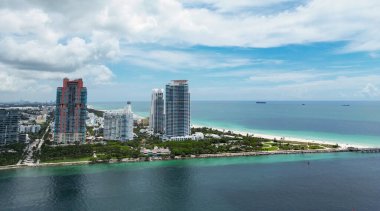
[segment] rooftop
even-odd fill
[[[181,85],[188,84],[188,80],[172,80],[171,83],[173,85]]]

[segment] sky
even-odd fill
[[[0,102],[29,101],[55,101],[56,87],[61,86],[63,77],[82,78],[88,90],[88,101],[149,101],[152,88],[164,88],[165,84],[175,79],[188,79],[192,100],[380,100],[380,1],[376,0],[214,0],[87,0],[82,1],[70,0],[54,1],[0,0]]]

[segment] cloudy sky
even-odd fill
[[[189,79],[193,100],[380,100],[380,1],[376,0],[181,0],[130,0],[46,1],[0,0],[0,102],[24,100],[39,101],[55,100],[55,88],[61,85],[63,77],[75,78],[82,77],[88,89],[88,101],[107,101],[148,100],[152,88],[164,87],[165,83],[173,79]]]

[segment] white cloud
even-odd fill
[[[95,86],[101,84],[109,84],[115,76],[109,68],[103,65],[87,65],[80,68],[75,71],[71,72],[53,72],[45,71],[25,70],[21,70],[2,65],[0,65],[0,95],[2,92],[7,93],[31,93],[35,94],[41,91],[48,89],[52,91],[60,84],[62,79],[66,77],[71,78],[86,78],[86,86]]]
[[[171,47],[200,45],[213,46],[231,46],[267,48],[295,44],[342,41],[347,43],[342,52],[354,52],[363,51],[376,58],[380,47],[380,1],[372,0],[314,0],[306,1],[282,0],[277,1],[241,0],[232,1],[226,0],[160,0],[154,1],[138,0],[132,1],[116,0],[104,1],[100,0],[84,1],[67,0],[64,3],[38,0],[32,2],[24,0],[17,1],[3,0],[0,4],[0,81],[0,91],[14,92],[22,89],[24,85],[32,87],[47,86],[65,76],[87,78],[93,84],[111,82],[115,74],[105,65],[111,60],[123,59],[134,64],[160,70],[168,69],[173,71],[186,67],[190,69],[209,69],[242,67],[263,62],[267,62],[275,64],[276,60],[251,59],[199,53],[189,53],[179,50],[156,50],[133,49],[129,47],[144,44],[154,44]],[[307,73],[285,73],[273,75],[261,71],[244,75],[253,82],[295,82],[304,89],[300,95],[312,89],[319,90],[318,86],[333,85],[334,82],[347,83],[347,89],[359,91],[369,83],[374,85],[362,90],[374,93],[379,83],[367,78],[359,83],[352,81],[353,77],[325,80],[324,76]],[[292,8],[280,9],[267,14],[253,12],[245,12],[247,8],[275,7],[291,2]],[[243,74],[241,72],[219,73],[236,75]],[[198,4],[194,7],[187,7],[188,4]],[[313,83],[303,84],[304,80]],[[211,8],[202,8],[203,4]],[[285,89],[297,87],[281,87]]]
[[[278,64],[282,62],[281,60],[269,60],[260,59],[246,58],[239,56],[230,55],[226,55],[211,53],[199,53],[201,52],[194,53],[185,51],[177,50],[149,50],[129,49],[124,53],[123,59],[131,63],[139,66],[148,67],[148,68],[174,72],[181,70],[187,70],[200,71],[206,69],[231,68],[241,67],[258,64],[266,64],[264,63]]]
[[[368,100],[368,93],[366,88],[364,88],[366,94],[363,93],[363,87],[365,87],[369,84],[373,84],[373,86],[369,86],[369,92],[373,96],[369,99],[376,100],[380,100],[380,96],[376,87],[380,86],[380,76],[376,75],[369,75],[367,76],[349,76],[339,77],[335,79],[321,79],[313,81],[307,81],[295,83],[262,86],[258,84],[251,84],[248,86],[245,84],[235,85],[232,90],[230,86],[219,85],[199,87],[192,89],[192,95],[204,100],[236,99],[238,97],[239,100],[354,100]],[[211,96],[206,93],[213,93]]]
[[[266,1],[258,0],[233,0],[235,1],[227,0],[180,0],[184,5],[190,8],[200,8],[205,7],[211,9],[209,10],[214,10],[221,13],[234,13],[238,12],[242,13],[247,12],[250,10],[254,10],[256,12],[260,10],[264,10],[269,7],[280,7],[281,12],[281,6],[285,4],[296,4],[296,3],[300,4],[304,2],[303,0],[264,0]],[[288,9],[288,6],[283,9]]]
[[[364,96],[372,98],[375,97],[379,97],[380,95],[380,91],[378,87],[370,83],[369,83],[367,84],[366,84],[364,88],[361,91],[361,92]]]
[[[380,39],[378,26],[380,22],[380,2],[375,0],[337,0],[332,2],[328,0],[320,0],[302,1],[297,5],[297,1],[249,1],[245,0],[233,1],[196,0],[191,2],[201,4],[212,5],[220,10],[227,11],[233,11],[243,7],[255,7],[270,6],[285,2],[291,2],[295,5],[293,10],[287,10],[269,15],[263,15],[251,13],[241,15],[237,14],[233,16],[200,7],[188,8],[183,5],[186,1],[164,0],[150,2],[139,0],[126,2],[121,0],[114,0],[110,1],[96,1],[89,3],[79,3],[70,1],[61,9],[62,5],[58,4],[47,5],[43,1],[22,9],[30,13],[37,13],[35,22],[42,23],[42,27],[47,27],[52,31],[63,36],[70,34],[77,36],[91,35],[92,31],[106,31],[129,43],[156,43],[174,45],[179,44],[219,46],[270,47],[292,44],[300,44],[313,42],[334,41],[346,41],[350,42],[345,51],[372,51],[380,49]],[[18,29],[24,25],[20,23],[27,18],[20,18],[11,15],[19,11],[10,11],[12,8],[0,13],[1,19],[8,18],[16,20],[15,28],[8,27],[7,31],[21,31]],[[78,11],[79,6],[89,7],[83,10]]]
[[[31,40],[23,42],[12,38],[7,38],[0,40],[0,61],[11,66],[22,69],[48,71],[71,72],[87,64],[117,57],[119,53],[118,41],[116,40],[109,39],[104,42],[97,42],[95,41],[87,42],[83,39],[75,37],[68,40],[66,44],[56,43],[53,44],[44,42],[39,40]]]

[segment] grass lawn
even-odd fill
[[[324,149],[326,148],[320,145],[309,145],[308,148],[311,149],[315,149],[313,150],[318,149]]]
[[[264,142],[262,148],[268,148],[273,147],[269,144],[265,143]]]
[[[91,157],[84,157],[80,158],[68,158],[56,160],[52,160],[40,162],[43,163],[53,163],[68,162],[86,161],[89,161]]]
[[[266,151],[275,151],[280,149],[276,146],[271,146],[269,147],[263,147],[262,149]]]

